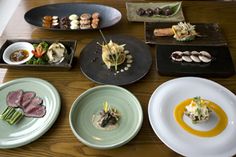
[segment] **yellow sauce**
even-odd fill
[[[175,107],[174,111],[174,115],[175,119],[177,122],[183,129],[192,134],[203,137],[211,137],[216,136],[222,132],[226,127],[228,122],[228,119],[226,114],[221,108],[221,107],[214,103],[208,100],[206,100],[210,102],[207,105],[211,110],[217,114],[219,120],[218,121],[215,127],[210,130],[206,131],[197,130],[192,128],[184,122],[183,118],[185,109],[185,106],[189,105],[193,99],[191,98],[182,102]]]

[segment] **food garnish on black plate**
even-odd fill
[[[120,35],[114,36],[106,36],[107,40],[103,38],[99,38],[94,40],[85,47],[80,54],[79,63],[80,63],[80,67],[83,73],[89,78],[96,82],[110,84],[123,85],[132,82],[136,81],[145,75],[148,71],[150,67],[152,60],[150,55],[150,51],[148,46],[141,41],[133,37]]]
[[[87,13],[84,13],[80,15],[74,14],[72,14],[68,16],[60,17],[56,15],[47,15],[42,18],[42,27],[48,28],[63,29],[68,29],[75,30],[82,29],[80,30],[89,29],[97,29],[99,26],[100,18],[100,14],[99,12],[95,12],[91,14]]]
[[[195,25],[191,25],[190,23],[184,22],[180,22],[176,25],[172,25],[172,27],[170,28],[158,28],[154,29],[154,36],[172,36],[178,41],[189,41],[194,40],[196,36],[199,36],[195,29]]]
[[[125,50],[125,44],[120,45],[114,42],[113,43],[111,39],[108,44],[102,44],[102,45],[98,43],[102,48],[102,59],[105,64],[109,70],[110,69],[112,68],[110,67],[114,67],[115,71],[115,74],[126,71],[130,68],[133,61],[133,57],[132,56],[129,52],[129,50]],[[123,68],[119,68],[118,70],[118,66],[124,64],[125,62],[126,66]]]
[[[109,6],[99,4],[87,3],[55,3],[53,4],[49,4],[33,8],[25,13],[24,18],[28,23],[38,27],[50,30],[63,31],[77,31],[88,30],[101,29],[109,27],[114,25],[120,21],[122,16],[119,10]]]

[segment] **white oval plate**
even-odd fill
[[[233,156],[236,152],[236,126],[235,122],[236,118],[236,96],[226,88],[212,81],[205,79],[194,77],[184,77],[182,78],[174,79],[166,82],[157,88],[152,95],[149,102],[148,109],[149,120],[154,131],[159,138],[170,148],[180,154],[186,156],[196,157],[203,156],[210,156],[214,157],[227,156]],[[189,133],[182,129],[175,121],[173,114],[174,109],[176,105],[185,99],[194,97],[196,96],[200,96],[205,99],[211,100],[220,106],[226,113],[228,117],[228,124],[226,128],[223,132],[216,136],[207,138],[203,137],[196,136]]]
[[[10,125],[6,122],[0,119],[0,148],[13,148],[25,145],[37,139],[43,135],[53,124],[57,118],[59,114],[60,110],[60,97],[57,90],[51,84],[44,80],[35,78],[22,78],[11,81],[5,83],[0,85],[0,113],[2,113],[7,106],[6,103],[6,97],[9,92],[14,90],[21,89],[24,91],[32,91],[36,92],[36,96],[43,98],[43,103],[46,107],[46,115],[41,118],[34,118],[24,117],[21,121],[14,125]]]

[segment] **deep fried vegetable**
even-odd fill
[[[44,42],[39,43],[35,49],[33,52],[32,50],[32,52],[36,58],[39,58],[43,56],[43,54],[47,52],[49,46],[48,43],[47,43],[43,41]]]

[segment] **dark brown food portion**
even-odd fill
[[[171,7],[167,6],[167,7],[162,8],[161,15],[165,15],[168,16],[172,14],[173,14],[173,9],[172,11]]]
[[[139,16],[141,16],[145,15],[145,10],[143,8],[139,8],[136,12]]]
[[[98,124],[102,127],[104,127],[108,125],[108,124],[115,125],[117,122],[117,120],[114,115],[113,116],[111,112],[107,112],[101,111],[100,115],[103,116],[101,118],[102,120],[100,124]]]
[[[146,16],[150,17],[154,15],[161,15],[168,16],[173,14],[174,13],[173,9],[169,6],[165,6],[167,7],[161,8],[158,7],[153,10],[154,9],[148,8],[146,10],[142,8],[140,8],[136,11],[137,15],[142,16]]]
[[[68,17],[62,17],[60,20],[60,28],[63,29],[69,29],[70,25],[70,21]]]

